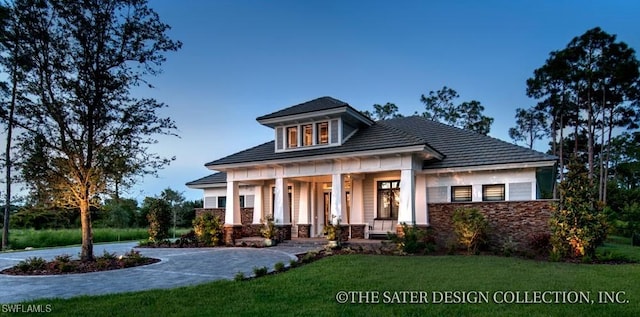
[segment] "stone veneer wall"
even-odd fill
[[[477,208],[486,218],[490,223],[489,242],[491,248],[500,248],[509,237],[516,243],[519,250],[529,249],[529,241],[534,234],[549,233],[549,219],[551,211],[551,204],[555,201],[545,200],[535,201],[512,201],[457,203],[432,203],[428,205],[430,227],[432,228],[438,245],[445,246],[449,240],[455,237],[452,221],[452,215],[457,208]]]

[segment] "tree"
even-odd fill
[[[0,119],[6,123],[6,143],[4,160],[5,176],[5,208],[3,222],[2,249],[8,248],[9,238],[10,209],[12,197],[11,189],[13,182],[12,174],[14,166],[12,156],[14,133],[14,129],[17,125],[17,116],[26,102],[22,97],[26,72],[29,68],[29,53],[24,44],[25,40],[23,34],[22,23],[26,17],[13,7],[3,2],[0,6],[0,66],[7,76],[8,83],[2,83],[0,89],[4,100],[0,109]],[[15,7],[24,5],[23,1],[15,1]]]
[[[384,106],[377,104],[373,104],[374,112],[372,113],[368,111],[364,111],[363,114],[375,120],[384,120],[386,119],[402,117],[402,116],[398,111],[398,107],[393,103],[387,102]]]
[[[169,230],[171,222],[171,209],[168,203],[161,199],[149,197],[145,197],[142,208],[143,209],[149,223],[149,241],[156,243],[161,241],[169,237]]]
[[[473,100],[468,102],[464,102],[458,105],[454,105],[454,100],[460,97],[454,89],[445,86],[438,92],[430,91],[429,96],[421,95],[421,100],[425,105],[425,111],[422,115],[431,120],[445,123],[463,129],[473,131],[480,134],[487,135],[490,131],[491,125],[495,119],[483,115],[484,108],[479,101]]]
[[[175,234],[177,221],[178,212],[185,200],[185,198],[182,192],[178,192],[169,188],[164,189],[160,195],[160,199],[164,200],[170,207],[173,217],[172,216],[173,222],[173,238],[175,238]]]
[[[453,101],[459,97],[459,94],[453,89],[443,86],[444,87],[436,92],[430,91],[428,97],[423,94],[421,96],[421,100],[425,105],[425,111],[423,116],[431,120],[446,123],[454,126],[458,118],[458,113]]]
[[[509,136],[513,139],[516,144],[519,141],[523,141],[528,145],[530,149],[533,149],[534,142],[537,140],[542,140],[544,136],[548,135],[548,129],[546,123],[545,114],[541,111],[533,107],[528,109],[516,108],[516,127],[509,128]]]
[[[153,137],[159,134],[174,134],[175,126],[171,119],[158,117],[156,111],[165,105],[153,99],[132,97],[131,89],[142,84],[151,85],[146,81],[147,77],[159,74],[161,65],[166,59],[163,53],[178,50],[182,43],[170,39],[166,33],[170,27],[162,22],[156,12],[149,8],[145,0],[103,0],[73,1],[51,0],[25,0],[28,6],[18,8],[31,18],[24,25],[34,67],[27,78],[33,105],[22,114],[25,120],[21,126],[25,131],[21,136],[21,159],[26,162],[36,161],[42,164],[37,179],[31,178],[30,172],[23,171],[27,183],[42,182],[45,188],[56,192],[55,204],[64,204],[79,209],[82,229],[81,261],[94,260],[90,206],[99,201],[98,197],[108,191],[109,181],[116,177],[127,178],[142,174],[153,173],[171,161],[148,151],[148,145],[157,142]],[[39,149],[27,145],[38,139]],[[113,162],[123,158],[120,167],[114,168]]]
[[[569,170],[566,179],[559,184],[560,196],[559,202],[552,212],[550,223],[552,233],[551,238],[553,255],[557,258],[568,256],[586,257],[594,257],[596,248],[606,239],[607,227],[604,213],[602,213],[602,205],[597,202],[597,191],[588,178],[588,172],[583,164],[574,160],[568,165]]]
[[[586,134],[587,157],[586,161],[590,183],[594,183],[596,178],[595,171],[599,169],[598,181],[599,199],[606,203],[606,184],[608,177],[610,151],[609,147],[614,129],[622,127],[635,130],[639,118],[640,94],[640,63],[635,56],[635,51],[622,42],[616,42],[616,35],[611,35],[596,27],[571,40],[565,48],[559,51],[552,52],[544,66],[534,71],[535,76],[527,81],[529,97],[552,99],[548,113],[554,115],[553,123],[561,122],[552,129],[562,132],[566,125],[574,127],[573,136],[580,136],[583,130]],[[577,137],[574,141],[574,153],[578,151],[579,143]],[[600,154],[598,163],[595,156],[599,150]],[[600,149],[597,148],[598,136],[600,137]],[[565,121],[565,115],[571,119]]]

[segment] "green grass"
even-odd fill
[[[616,265],[601,265],[539,262],[525,259],[488,256],[405,256],[344,255],[326,258],[283,273],[246,281],[219,281],[191,287],[102,296],[82,297],[65,300],[41,300],[33,303],[52,306],[52,314],[62,316],[278,316],[535,316],[637,316],[640,312],[640,264]],[[469,291],[488,292],[490,302],[478,304],[384,304],[384,291],[424,291],[431,295],[436,291]],[[499,291],[573,291],[589,292],[594,304],[496,304],[491,297]],[[379,303],[364,304],[356,303],[338,304],[335,298],[338,291],[368,291],[379,292]],[[625,304],[599,304],[597,291],[624,291]]]
[[[598,248],[597,253],[598,255],[602,255],[608,253],[612,254],[615,257],[622,257],[633,261],[640,262],[640,247],[636,246],[632,246],[631,242],[631,238],[622,237],[618,236],[610,236],[607,240],[602,246]]]
[[[39,248],[61,246],[76,245],[81,243],[81,229],[75,229],[38,230],[28,229],[11,229],[10,234],[10,244],[13,249],[23,249],[27,247]],[[148,239],[148,235],[147,228],[93,228],[93,243],[141,240]],[[189,229],[177,229],[176,236],[188,232]]]

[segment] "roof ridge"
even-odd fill
[[[258,145],[254,146],[250,148],[233,153],[229,155],[225,156],[226,157],[237,155],[241,153],[247,152],[262,146],[266,145],[270,143],[275,143],[275,140],[271,140]],[[204,164],[205,167],[210,165],[214,162],[218,161],[219,159]]]

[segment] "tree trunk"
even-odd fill
[[[2,245],[1,249],[7,249],[9,246],[9,230],[11,206],[11,186],[12,182],[11,173],[12,166],[11,155],[11,148],[14,119],[15,106],[17,97],[17,80],[18,82],[17,73],[18,69],[16,61],[15,63],[14,61],[12,79],[12,91],[9,112],[9,116],[7,122],[7,133],[5,159],[5,172],[6,192],[4,213],[3,222]]]
[[[92,232],[91,215],[88,197],[80,202],[80,211],[82,234],[82,243],[80,259],[83,261],[93,261],[95,260],[93,252],[93,241]]]

